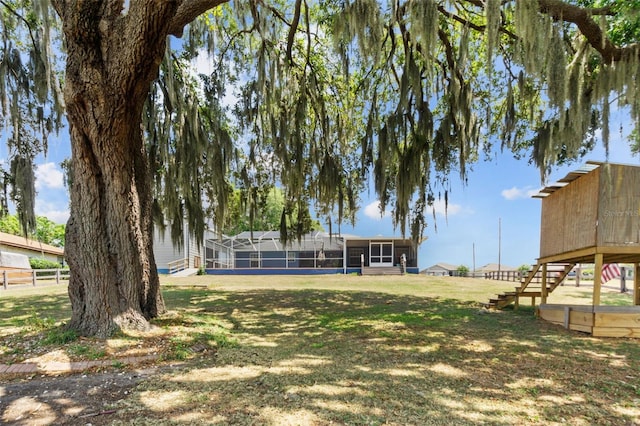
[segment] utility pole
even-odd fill
[[[475,241],[472,245],[473,263],[473,277],[475,278],[476,267],[475,260]]]
[[[498,231],[498,275],[500,278],[501,266],[501,219],[499,216]]]

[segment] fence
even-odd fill
[[[22,284],[20,285],[29,284],[36,286],[38,283],[43,284],[58,284],[62,281],[68,281],[69,277],[69,270],[55,269],[35,269],[33,270],[5,270],[1,271],[2,275],[3,288],[6,290],[11,285]]]
[[[519,281],[523,278],[524,274],[520,271],[492,271],[490,272],[486,272],[483,276],[487,279],[507,281]]]

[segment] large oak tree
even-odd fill
[[[185,217],[191,231],[201,236],[208,217],[222,225],[233,186],[243,189],[247,198],[257,200],[275,181],[285,187],[287,201],[283,214],[284,234],[292,237],[305,231],[304,224],[291,226],[287,216],[305,217],[310,204],[330,222],[354,218],[360,192],[371,179],[384,208],[392,208],[396,224],[417,238],[422,234],[429,208],[438,196],[447,197],[448,180],[455,171],[465,180],[467,167],[496,144],[536,163],[544,174],[552,165],[577,158],[591,147],[594,131],[601,128],[604,142],[608,143],[610,105],[628,109],[636,124],[640,110],[638,1],[482,0],[309,1],[141,0],[0,0],[1,29],[0,90],[5,130],[12,160],[5,177],[25,228],[33,228],[33,160],[46,146],[46,135],[62,126],[62,110],[66,115],[73,154],[68,164],[71,211],[66,237],[66,256],[71,268],[69,291],[73,311],[70,326],[83,334],[105,336],[119,328],[146,329],[149,320],[164,311],[152,249],[153,220],[170,223],[174,234],[180,235]],[[198,52],[207,55],[212,70],[196,78],[190,64]],[[222,99],[235,90],[237,104]]]

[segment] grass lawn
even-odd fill
[[[511,289],[516,284],[484,280],[417,276],[389,277],[331,276],[254,276],[162,278],[168,313],[154,321],[157,331],[143,335],[119,335],[105,341],[66,336],[58,325],[71,316],[64,286],[0,291],[0,357],[4,362],[41,361],[52,358],[93,359],[154,352],[174,368],[160,371],[114,404],[113,424],[328,425],[523,424],[640,425],[640,340],[596,338],[576,332],[570,332],[536,319],[530,306],[489,313],[479,307],[494,294]],[[590,304],[591,287],[559,287],[549,298],[550,303]],[[606,289],[602,297],[604,304],[631,304],[630,296]]]

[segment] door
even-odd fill
[[[393,242],[370,242],[370,267],[386,267],[393,266]]]

